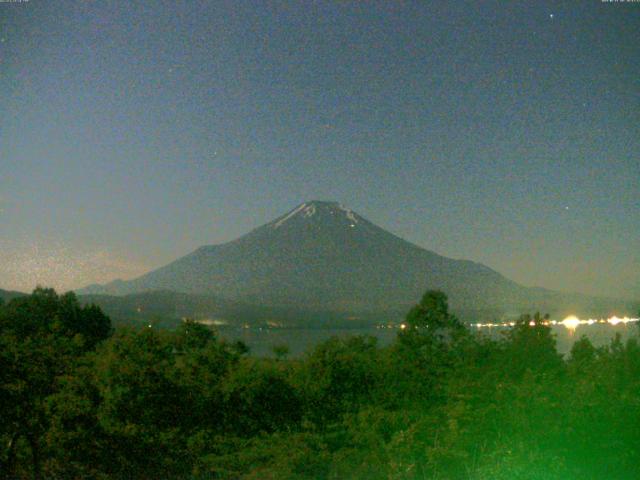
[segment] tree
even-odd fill
[[[412,396],[418,396],[425,400],[429,398],[429,402],[442,395],[441,389],[444,377],[450,373],[462,349],[462,344],[468,336],[467,331],[457,317],[449,312],[447,297],[442,291],[430,290],[423,295],[420,302],[409,311],[402,328],[398,334],[398,341],[395,346],[393,357],[398,375],[404,377],[413,390],[406,391]]]
[[[304,360],[297,373],[297,382],[305,397],[307,415],[315,422],[321,425],[337,421],[342,414],[355,411],[363,404],[371,400],[375,390],[381,379],[378,359],[377,338],[368,336],[354,336],[350,337],[333,337],[318,345]]]
[[[191,402],[188,416],[182,419],[182,424],[190,435],[193,430],[204,429],[218,433],[223,432],[226,415],[223,387],[231,371],[237,367],[242,355],[235,344],[230,345],[218,340],[214,331],[208,327],[192,322],[185,322],[169,339],[174,349],[175,364],[172,380],[187,391]]]
[[[284,372],[270,361],[263,361],[252,359],[245,359],[231,373],[224,386],[226,408],[228,415],[230,432],[244,436],[251,436],[263,432],[271,433],[280,430],[285,430],[299,422],[302,414],[302,405],[298,393],[288,380]]]
[[[273,352],[278,360],[282,360],[286,359],[290,352],[288,345],[284,344],[280,344],[278,345],[274,345],[272,349]]]
[[[152,478],[179,476],[186,473],[187,451],[185,441],[191,426],[196,400],[185,383],[177,381],[176,362],[178,355],[169,335],[146,327],[140,330],[122,329],[99,349],[94,366],[96,386],[100,399],[96,417],[106,440],[105,448],[111,451],[111,460],[103,466],[108,475],[120,478]]]
[[[430,341],[444,342],[456,339],[465,331],[464,327],[454,314],[449,313],[448,300],[446,294],[437,290],[428,290],[423,296],[420,302],[409,311],[406,317],[404,324],[405,328],[401,330],[399,335],[401,341],[408,344],[415,343],[422,343],[426,338]]]
[[[508,372],[516,377],[521,376],[525,371],[553,373],[558,371],[563,365],[562,356],[557,352],[555,336],[548,324],[549,315],[542,316],[538,311],[532,316],[526,313],[516,321],[516,325],[508,332],[505,353],[508,359],[505,363]]]
[[[0,410],[2,414],[0,433],[6,441],[7,448],[0,459],[0,471],[9,477],[19,467],[16,463],[16,450],[21,439],[26,440],[31,458],[31,473],[35,479],[41,476],[42,438],[48,427],[48,418],[46,412],[46,402],[48,397],[57,391],[59,378],[71,371],[77,359],[111,334],[110,320],[96,306],[82,307],[73,293],[58,296],[53,289],[36,288],[30,296],[16,298],[0,309]]]
[[[582,370],[589,367],[594,361],[597,354],[597,350],[586,336],[583,335],[579,340],[574,343],[571,349],[568,364],[579,370]]]

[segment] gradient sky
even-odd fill
[[[482,262],[520,283],[564,290],[628,297],[640,296],[640,3],[505,1],[394,2],[132,1],[28,1],[0,4],[0,288],[30,290],[38,283],[66,289],[133,276],[162,265],[202,245],[229,241],[309,199],[338,200],[386,229],[440,254]]]

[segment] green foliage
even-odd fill
[[[11,301],[0,308],[0,478],[44,478],[325,479],[571,479],[637,479],[640,450],[640,346],[635,336],[625,343],[617,336],[607,347],[595,348],[585,337],[576,341],[567,359],[559,355],[545,317],[524,315],[503,338],[488,338],[468,332],[449,311],[445,294],[431,290],[407,315],[406,326],[392,345],[381,349],[372,336],[334,337],[320,344],[301,358],[287,359],[287,348],[276,349],[276,360],[248,356],[245,344],[223,342],[212,329],[188,320],[171,332],[152,328],[118,330],[113,336],[107,319],[96,307],[80,307],[72,294],[58,296],[53,290],[39,289],[30,296]]]
[[[371,401],[375,389],[379,388],[381,380],[376,364],[377,354],[377,339],[373,337],[356,337],[342,338],[334,337],[319,345],[306,357],[298,369],[297,382],[304,395],[308,418],[321,426],[338,419],[343,413],[355,411],[362,404]]]
[[[240,436],[251,436],[263,432],[270,433],[280,430],[287,430],[299,423],[302,415],[301,402],[298,393],[290,383],[285,372],[271,362],[247,360],[241,362],[228,377],[224,386],[225,401],[228,406],[228,426],[233,433]]]
[[[289,347],[287,345],[281,344],[283,345],[275,345],[272,350],[275,355],[277,359],[282,360],[286,358],[289,355],[290,351]]]
[[[402,332],[401,339],[410,339],[414,336],[419,335],[432,337],[442,340],[453,334],[462,332],[464,328],[457,318],[453,315],[449,313],[447,297],[443,292],[435,290],[429,290],[423,296],[420,302],[410,310],[406,317],[406,323],[407,329]]]
[[[548,315],[542,316],[537,312],[533,317],[527,314],[520,317],[513,328],[508,332],[505,352],[505,373],[513,377],[520,377],[528,370],[536,372],[545,372],[552,374],[563,366],[562,356],[557,353],[555,339],[550,327],[544,324],[549,319]]]
[[[110,321],[98,308],[91,306],[81,307],[73,293],[58,296],[53,289],[36,288],[32,295],[14,299],[0,308],[0,410],[2,414],[0,425],[0,435],[7,448],[0,453],[0,470],[8,475],[31,470],[32,475],[39,477],[42,468],[43,438],[49,426],[47,407],[48,398],[58,392],[61,379],[72,371],[81,357],[110,335],[111,331]],[[29,467],[17,461],[20,456],[31,458]]]

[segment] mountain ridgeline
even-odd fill
[[[568,295],[539,288],[523,287],[484,265],[470,261],[450,259],[410,243],[375,225],[353,211],[335,202],[314,201],[303,203],[287,213],[235,240],[220,245],[204,246],[169,264],[130,281],[116,281],[103,286],[93,285],[79,292],[83,294],[120,296],[160,290],[200,296],[210,296],[241,305],[302,312],[331,312],[345,317],[377,313],[382,316],[399,318],[426,289],[439,289],[447,293],[453,310],[464,318],[493,317],[516,314],[534,309],[543,309],[552,313],[609,314],[612,309],[622,313],[633,307],[622,302],[595,298],[577,294]]]
[[[3,290],[4,289],[0,289],[0,302],[7,302],[15,298],[22,297],[20,296],[25,296],[25,294],[20,292]]]

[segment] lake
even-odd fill
[[[218,329],[222,338],[229,340],[241,340],[250,347],[250,354],[257,356],[274,356],[272,350],[274,346],[286,344],[290,350],[290,356],[300,356],[311,349],[316,345],[333,336],[368,335],[376,337],[380,345],[389,345],[396,337],[398,329],[394,328],[383,328],[331,329],[279,328],[249,328],[223,327]],[[609,343],[614,337],[616,333],[620,333],[624,341],[640,332],[637,323],[615,325],[605,324],[581,325],[574,330],[558,325],[550,327],[556,336],[557,342],[557,348],[560,353],[565,354],[569,352],[573,343],[584,335],[596,346],[601,346]],[[476,329],[472,327],[472,331],[497,337],[510,327],[497,327],[489,329]]]

